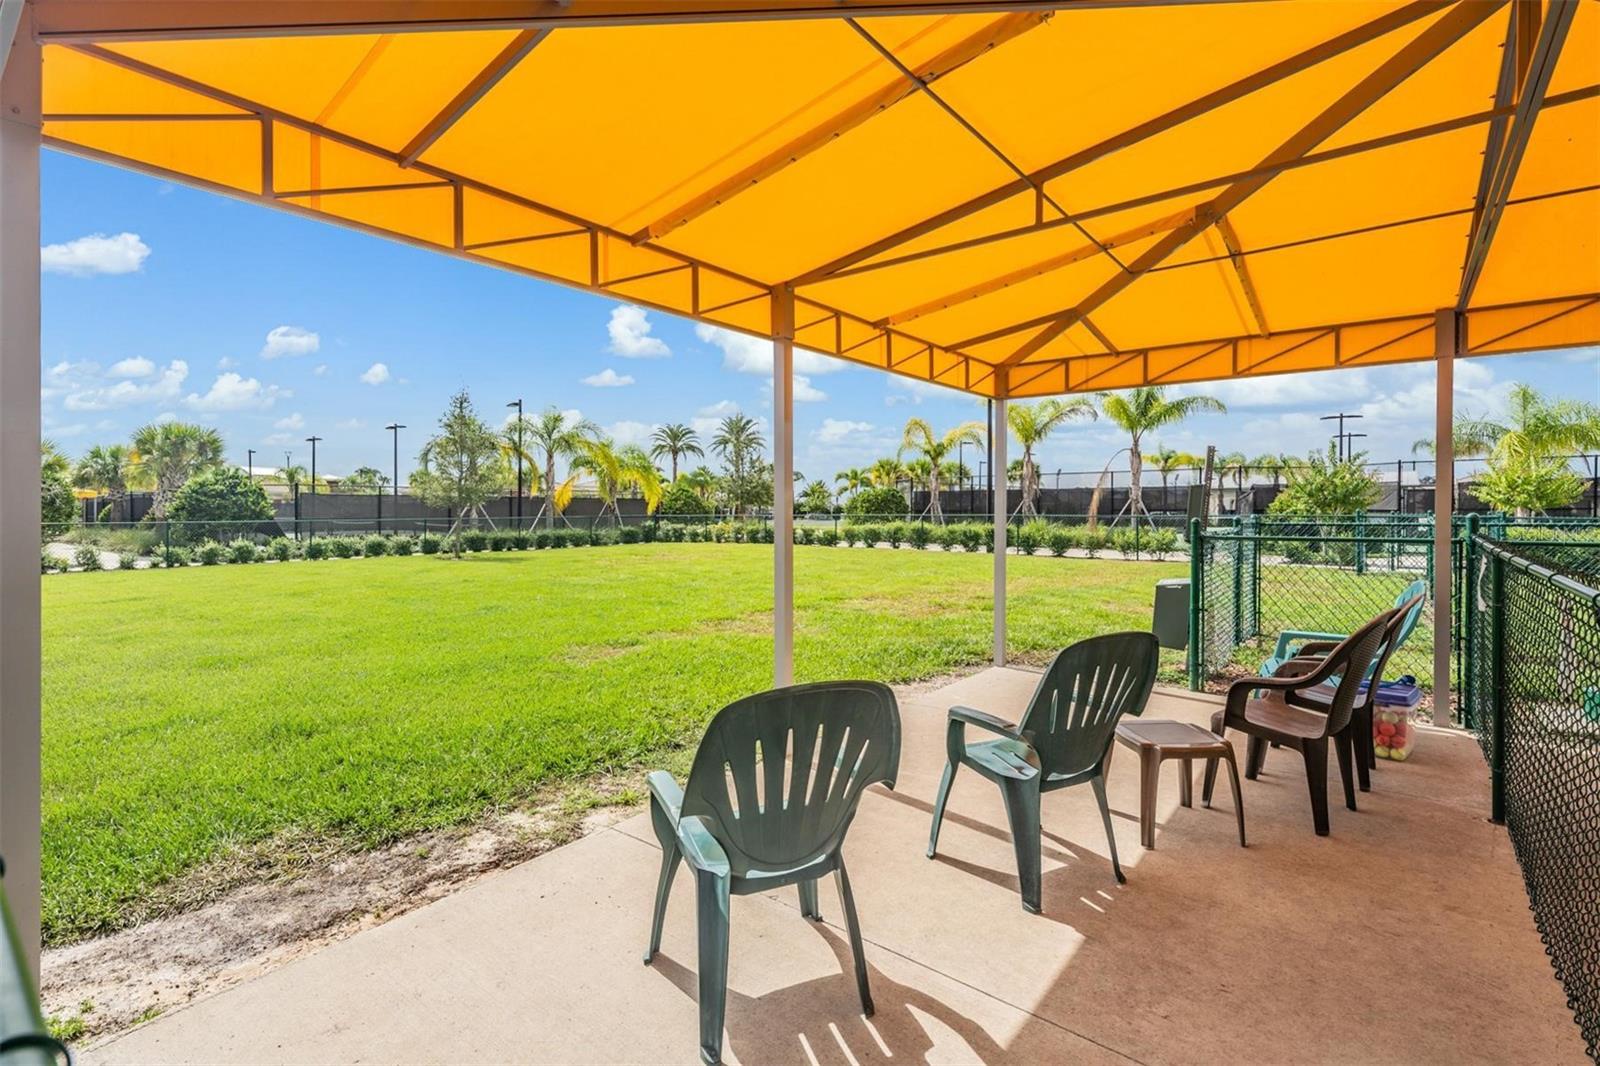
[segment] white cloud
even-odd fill
[[[358,430],[366,428],[367,424],[365,420],[358,418],[349,418],[336,423],[336,428],[347,430]]]
[[[581,379],[583,384],[591,387],[606,388],[625,387],[635,383],[635,379],[630,375],[620,375],[610,368],[606,368],[600,372]]]
[[[376,362],[360,375],[360,380],[367,384],[376,386],[390,380],[390,372],[385,363]]]
[[[41,248],[41,267],[43,271],[80,277],[96,275],[118,275],[139,272],[151,250],[136,234],[124,232],[113,236],[94,234],[63,243],[47,245]]]
[[[218,360],[217,367],[222,370],[227,370],[236,368],[239,364],[237,359],[228,356],[224,356]]]
[[[91,363],[61,363],[51,368],[47,376],[47,387],[41,391],[44,399],[58,395],[64,396],[63,405],[72,411],[102,411],[149,402],[159,402],[177,398],[188,375],[188,364],[182,360],[173,360],[157,374],[140,381],[124,378],[108,385],[100,374],[100,367]]]
[[[820,402],[828,399],[827,394],[816,388],[811,383],[809,377],[805,375],[795,374],[793,378],[793,398],[795,402]]]
[[[329,368],[327,364],[318,364],[313,370],[314,376],[323,377],[328,373]]]
[[[300,413],[296,412],[279,419],[274,423],[274,427],[281,430],[299,430],[303,428],[305,424],[303,416]]]
[[[293,394],[274,385],[265,386],[256,378],[245,378],[235,372],[226,372],[219,375],[205,394],[190,393],[184,400],[184,404],[192,409],[207,412],[258,410],[269,408],[279,399]]]
[[[825,418],[814,434],[819,442],[831,444],[840,443],[850,438],[871,432],[875,427],[869,422]]]
[[[651,335],[652,326],[644,309],[634,305],[619,305],[612,310],[606,329],[610,338],[609,351],[625,358],[663,358],[670,355],[670,349],[664,341]]]
[[[890,407],[904,404],[920,405],[927,398],[948,399],[964,396],[959,391],[930,382],[893,375],[888,380],[890,391],[885,398],[885,405]]]
[[[1174,393],[1180,395],[1210,395],[1220,400],[1231,409],[1248,409],[1311,406],[1354,402],[1372,396],[1375,387],[1367,371],[1361,368],[1347,368],[1337,373],[1305,372],[1262,376],[1246,380],[1210,382],[1177,388]]]
[[[772,376],[773,345],[771,341],[724,328],[701,323],[694,328],[698,339],[720,349],[724,356],[724,368],[736,372]],[[794,352],[794,370],[797,375],[817,376],[837,372],[845,368],[845,363],[811,350],[797,347]]]
[[[700,408],[696,413],[700,418],[720,418],[739,413],[741,409],[739,405],[731,400],[723,400]]]
[[[320,338],[319,334],[297,326],[281,325],[270,330],[260,354],[265,359],[302,356],[317,352],[320,348]]]
[[[651,424],[637,421],[623,420],[606,427],[605,432],[617,446],[634,445],[644,446],[649,443],[650,437],[656,427]]]
[[[108,376],[116,378],[138,378],[147,377],[155,372],[155,365],[151,360],[141,357],[132,357],[121,360],[113,365],[108,371]]]

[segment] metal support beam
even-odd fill
[[[1224,217],[1217,220],[1218,233],[1225,247],[1233,269],[1251,312],[1258,333],[1266,337],[1270,332],[1257,291],[1251,278],[1245,260],[1241,242],[1229,219]]]
[[[1508,199],[1561,50],[1577,8],[1576,0],[1552,0],[1547,18],[1539,25],[1537,39],[1528,47],[1525,42],[1531,29],[1522,7],[1515,7],[1511,46],[1517,50],[1512,56],[1517,67],[1526,73],[1516,88],[1516,107],[1497,152],[1492,141],[1486,157],[1477,210],[1469,240],[1457,305],[1459,311],[1468,307]]]
[[[1046,21],[1049,12],[1013,12],[988,24],[916,67],[913,79],[899,78],[823,121],[708,190],[666,212],[634,235],[636,241],[657,239],[686,224],[795,163],[940,78]]]
[[[1487,19],[1504,4],[1504,0],[1477,0],[1455,7],[1426,28],[1284,142],[1262,161],[1263,168],[1304,156]],[[1234,183],[1197,208],[1193,222],[1177,228],[1133,261],[1128,270],[1112,277],[1076,305],[1031,323],[1022,324],[983,338],[992,339],[1039,325],[1045,327],[1004,360],[1005,366],[1024,362],[1077,322],[1124,290],[1144,273],[1174,254],[1205,229],[1271,182],[1270,174]]]
[[[547,28],[521,31],[431,120],[425,125],[401,151],[400,166],[409,167],[434,143],[464,116],[486,94],[545,39],[551,31]]]
[[[40,941],[40,666],[41,644],[40,581],[36,558],[40,537],[40,241],[41,53],[30,26],[31,11],[12,12],[16,0],[5,0],[0,21],[19,19],[0,81],[0,498],[6,502],[0,509],[0,854],[6,865],[4,885],[28,967],[37,979]]]
[[[1419,0],[1314,46],[1086,148],[1062,158],[926,219],[832,260],[795,278],[796,284],[814,283],[850,266],[875,257],[965,217],[1033,189],[1113,153],[1157,135],[1375,39],[1448,6],[1447,0]]]
[[[1454,491],[1453,414],[1453,365],[1455,357],[1463,350],[1460,316],[1453,310],[1439,310],[1435,318],[1436,395],[1434,536],[1433,551],[1433,720],[1435,725],[1448,726],[1451,719],[1452,584],[1453,574],[1452,556]]]
[[[994,487],[993,500],[993,662],[996,667],[1005,665],[1007,644],[1007,520],[1008,516],[1007,465],[1008,422],[1005,382],[1003,378],[997,382],[997,396],[993,403],[993,426],[990,462]]]
[[[772,289],[773,371],[773,434],[774,632],[774,687],[783,687],[793,683],[794,589],[793,584],[794,543],[793,426],[794,292],[788,285]]]

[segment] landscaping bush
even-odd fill
[[[362,554],[368,557],[382,556],[388,554],[390,547],[389,538],[380,534],[375,534],[365,538],[362,547]]]
[[[208,539],[199,544],[196,549],[196,557],[202,566],[212,566],[220,564],[225,560],[226,550],[222,544]]]
[[[863,545],[867,547],[874,547],[885,539],[885,532],[884,527],[876,524],[864,524],[857,527]]]
[[[1091,528],[1084,526],[1076,535],[1078,546],[1084,550],[1089,557],[1096,557],[1107,546],[1109,539],[1106,531],[1097,527]]]
[[[586,543],[590,546],[599,547],[613,545],[619,543],[617,530],[591,528],[585,541],[579,543]]]
[[[854,547],[861,542],[861,528],[847,522],[840,531],[840,536],[845,545],[849,547]]]
[[[1021,554],[1030,555],[1034,554],[1044,546],[1050,531],[1049,525],[1042,520],[1034,519],[1024,523],[1015,530],[1014,541],[1015,546]]]
[[[398,534],[389,538],[388,549],[389,554],[396,556],[411,556],[416,548],[415,539],[408,535]]]
[[[964,551],[975,552],[981,549],[986,542],[993,542],[988,528],[978,523],[961,523],[953,529],[953,539]]]
[[[312,539],[304,543],[303,557],[308,560],[321,560],[329,557],[331,553],[328,538]]]
[[[795,527],[795,542],[801,545],[809,545],[814,543],[815,532],[811,527],[803,525]]]
[[[486,533],[486,544],[487,550],[496,552],[506,550],[509,546],[509,535],[507,531],[495,530]]]
[[[418,547],[422,554],[431,555],[439,553],[442,546],[442,539],[438,534],[425,532],[418,539]]]
[[[746,539],[748,543],[765,544],[773,544],[775,539],[773,527],[766,525],[750,526],[746,532]]]
[[[1169,528],[1161,528],[1149,532],[1146,536],[1145,550],[1156,560],[1164,560],[1171,554],[1178,550],[1178,534],[1176,530]]]
[[[294,555],[294,543],[283,537],[272,538],[267,545],[268,555],[273,559],[280,562],[289,561]]]
[[[854,494],[843,509],[847,519],[856,521],[908,516],[909,504],[900,491],[892,487],[882,486],[863,489]]]
[[[1141,532],[1130,528],[1112,530],[1110,534],[1110,542],[1112,547],[1127,557],[1134,557],[1143,546],[1143,536]]]
[[[619,531],[619,541],[623,544],[636,544],[641,542],[643,538],[643,533],[640,527],[636,526],[623,526]]]
[[[69,566],[69,560],[57,556],[46,550],[41,549],[41,573],[65,572]]]
[[[651,523],[639,527],[641,532],[641,540],[645,543],[654,543],[657,539],[658,527],[658,523],[652,521]]]
[[[532,535],[533,547],[537,549],[547,549],[551,547],[555,535],[550,530],[539,530]]]
[[[522,529],[516,529],[511,532],[510,547],[516,550],[529,550],[532,546],[533,536],[530,531]]]
[[[663,515],[676,516],[691,516],[712,515],[712,505],[706,501],[681,474],[677,481],[666,488],[656,512]]]
[[[189,550],[180,546],[170,546],[162,549],[159,555],[160,560],[164,566],[171,568],[176,567],[187,567],[191,561],[191,554]]]
[[[66,474],[46,467],[41,469],[41,497],[42,539],[49,540],[60,537],[70,531],[79,512],[79,505]]]
[[[136,568],[138,556],[130,552],[124,552],[118,555],[118,570],[131,570]]]
[[[898,549],[908,538],[910,534],[910,527],[908,523],[901,522],[887,524],[884,528],[884,538],[889,544],[892,549]]]
[[[831,528],[825,528],[818,531],[815,536],[815,543],[820,546],[827,547],[835,547],[839,544],[840,538],[839,532]]]
[[[87,545],[77,547],[73,554],[73,564],[83,571],[97,571],[102,569],[100,553],[98,549]]]
[[[1045,538],[1045,545],[1053,555],[1058,557],[1063,556],[1075,545],[1075,537],[1072,529],[1066,526],[1054,525],[1048,531]]]
[[[332,555],[343,560],[361,555],[361,543],[357,538],[346,536],[334,536],[326,538]]]
[[[928,546],[932,538],[932,532],[928,523],[919,521],[911,524],[909,528],[906,540],[914,549],[924,549]]]
[[[227,548],[227,557],[229,562],[239,564],[252,563],[257,561],[256,545],[251,541],[240,538],[231,542]]]
[[[468,529],[460,533],[461,546],[464,551],[478,552],[486,550],[489,544],[489,537],[486,531],[478,529]]]
[[[259,524],[273,519],[273,508],[262,486],[248,477],[246,472],[229,467],[218,467],[198,474],[188,480],[173,496],[166,516],[172,521],[174,537],[184,544],[206,539],[230,541],[254,532]]]

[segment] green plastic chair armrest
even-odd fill
[[[687,816],[678,821],[677,835],[684,859],[693,869],[721,877],[728,877],[731,871],[728,858],[722,846],[712,833],[704,818],[700,816]]]
[[[997,716],[964,706],[952,706],[948,713],[950,722],[969,724],[1014,739],[1021,739],[1018,726]]]
[[[684,795],[682,788],[673,776],[665,771],[654,771],[647,775],[647,784],[653,800],[658,803],[674,825],[678,824]]]

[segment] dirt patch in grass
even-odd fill
[[[575,665],[583,666],[614,659],[638,648],[638,644],[589,644],[572,646],[563,655],[564,660]]]
[[[740,635],[770,636],[772,631],[772,614],[766,611],[748,613],[730,618],[719,619],[707,622],[695,627],[693,632],[698,634],[719,635],[731,634]]]
[[[171,886],[146,908],[146,920],[115,934],[45,951],[41,997],[53,1030],[90,1043],[226,988],[442,897],[490,872],[520,862],[633,814],[640,798],[633,775],[593,780],[513,810],[495,811],[472,825],[424,832],[381,848],[355,851],[347,840],[283,840],[231,854]]]

